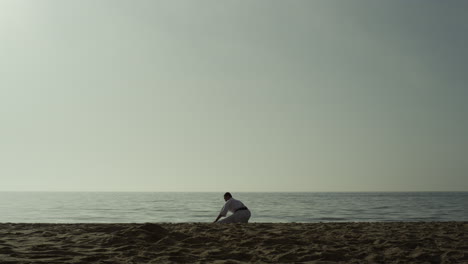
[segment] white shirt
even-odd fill
[[[232,213],[236,212],[234,211],[245,206],[242,202],[231,197],[225,204],[222,209],[220,213],[220,215],[225,217],[226,216],[228,211],[229,211]]]

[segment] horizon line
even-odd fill
[[[227,191],[157,191],[159,190],[151,191],[134,191],[120,190],[116,191],[102,190],[0,190],[0,192],[24,192],[22,193],[29,192],[31,193],[36,192],[63,193],[224,193]],[[234,191],[228,191],[234,193],[421,193],[440,192],[438,193],[447,192],[468,192],[468,190],[403,190],[397,191],[393,190],[389,191],[333,191]]]

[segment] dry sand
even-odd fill
[[[203,223],[163,224],[22,224],[7,223],[0,224],[0,263],[151,263],[243,263],[247,262],[268,263],[468,263],[468,222],[437,222],[435,223],[341,223],[283,224],[260,223],[220,225]]]

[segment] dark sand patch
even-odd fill
[[[202,223],[162,224],[147,223],[143,224],[18,224],[8,223],[0,224],[0,263],[125,263],[243,263],[247,262],[262,263],[468,263],[468,222],[401,223],[350,223],[274,224],[260,223],[223,225]]]

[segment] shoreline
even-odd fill
[[[468,263],[468,222],[328,222],[326,223],[259,223],[237,224],[187,223],[0,223],[0,263],[12,264],[24,263],[208,263],[339,263],[382,263],[386,262],[415,263]]]

